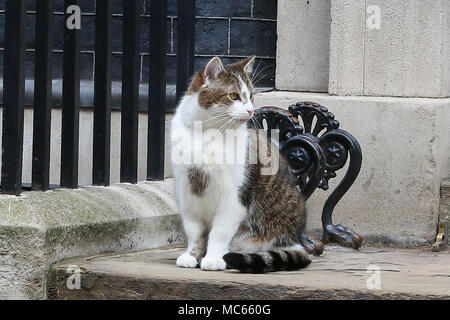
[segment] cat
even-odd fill
[[[287,163],[281,156],[278,161],[276,173],[263,174],[263,170],[268,168],[273,163],[251,162],[249,156],[259,152],[258,148],[265,144],[269,150],[275,150],[278,154],[278,147],[261,136],[250,133],[247,122],[252,120],[254,113],[253,99],[254,91],[251,78],[255,57],[251,57],[225,67],[219,57],[213,57],[193,78],[184,96],[178,106],[171,124],[172,130],[172,162],[175,181],[175,193],[188,243],[187,250],[179,256],[176,262],[177,266],[187,268],[195,268],[199,266],[203,270],[212,270],[237,269],[243,272],[259,273],[281,270],[292,270],[305,267],[311,262],[308,253],[301,244],[301,235],[304,230],[306,222],[305,200],[300,193]],[[215,139],[206,143],[195,135],[196,131],[202,133],[215,128],[216,135],[225,136],[226,129],[240,130],[245,141],[245,148],[236,156],[245,158],[241,163],[225,163],[217,161],[216,154],[222,155],[229,151]],[[181,161],[177,158],[182,152],[186,157]],[[192,161],[196,156],[199,161]]]

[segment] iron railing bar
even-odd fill
[[[123,60],[122,83],[122,102],[121,125],[121,140],[120,181],[123,182],[137,183],[138,147],[138,115],[139,97],[140,59],[139,52],[140,0],[127,0],[123,2],[124,19],[123,20]]]
[[[23,143],[24,111],[25,78],[24,71],[25,47],[25,34],[26,0],[6,0],[5,37],[4,70],[3,74],[4,80],[4,95],[2,149],[2,158],[1,193],[19,195],[21,191],[22,169]]]
[[[150,27],[150,38],[149,83],[148,129],[147,152],[147,180],[160,180],[164,179],[164,159],[165,125],[166,80],[166,63],[167,31],[167,0],[151,1],[150,14],[151,14]]]
[[[53,5],[52,0],[40,0],[36,2],[36,33],[35,68],[34,91],[33,133],[33,149],[32,172],[32,189],[39,190],[45,191],[49,189],[50,148],[51,118],[52,84],[52,27]]]
[[[111,72],[112,50],[112,8],[110,0],[96,0],[96,20],[95,43],[95,68],[94,91],[94,119],[93,142],[93,185],[99,185],[108,186],[110,183],[110,151],[111,129]]]
[[[182,97],[186,89],[188,80],[194,71],[194,55],[195,33],[195,0],[185,0],[181,1],[178,1],[178,17],[177,28],[178,32],[177,53],[177,78],[176,82],[177,86],[176,92],[177,102]]]
[[[79,146],[79,119],[80,97],[80,30],[67,28],[66,23],[64,25],[64,42],[63,65],[63,90],[62,125],[61,148],[61,186],[69,188],[78,188],[78,168]],[[78,0],[64,0],[65,9],[72,5],[78,5]],[[66,14],[65,23],[70,15]]]

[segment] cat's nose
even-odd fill
[[[253,108],[252,110],[247,110],[248,114],[251,116],[252,116],[254,112]]]

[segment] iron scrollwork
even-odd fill
[[[292,171],[297,179],[297,183],[303,196],[308,199],[318,187],[323,190],[329,190],[329,180],[336,177],[336,171],[343,169],[348,162],[348,168],[343,178],[327,199],[322,212],[323,235],[322,239],[325,243],[336,242],[344,246],[352,247],[356,249],[362,245],[362,237],[351,230],[341,225],[334,225],[332,221],[332,214],[335,207],[357,178],[361,167],[362,159],[362,154],[360,146],[356,139],[346,131],[339,129],[339,123],[328,109],[314,102],[305,101],[289,106],[288,111],[275,107],[263,107],[255,113],[254,121],[248,126],[267,129],[267,134],[270,139],[270,131],[274,129],[278,130],[280,153],[287,159]],[[312,253],[320,254],[324,245],[303,234],[303,243]]]

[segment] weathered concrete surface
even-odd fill
[[[80,112],[79,169],[79,185],[84,186],[88,186],[92,184],[92,168],[93,150],[92,146],[93,136],[93,114],[92,109],[82,108]],[[52,109],[50,171],[50,183],[58,185],[60,180],[61,142],[61,109]],[[110,173],[111,183],[120,183],[120,153],[121,131],[121,116],[120,111],[114,110],[111,115],[111,158]],[[23,168],[22,181],[25,183],[31,183],[32,167],[31,169],[32,159],[33,111],[31,108],[26,108],[24,115],[24,135]],[[138,140],[138,180],[146,180],[147,168],[147,114],[140,112],[139,117]],[[172,171],[170,161],[169,136],[170,138],[170,121],[173,115],[167,113],[166,120],[165,177],[172,177]],[[3,108],[0,108],[0,119],[2,116]],[[2,127],[2,123],[0,120],[0,131]],[[0,138],[0,150],[2,142]]]
[[[377,97],[342,97],[323,94],[284,92],[261,93],[254,98],[257,106],[271,105],[285,107],[303,100],[315,101],[327,107],[341,124],[341,128],[351,133],[360,142],[363,153],[363,160],[361,172],[355,183],[335,209],[334,221],[352,228],[365,238],[366,243],[380,243],[404,246],[414,246],[429,245],[434,241],[438,223],[440,182],[449,175],[450,161],[450,99],[391,98]],[[344,173],[338,174],[338,179],[331,180],[330,191],[317,190],[308,202],[308,227],[312,233],[321,234],[321,212],[324,202]]]
[[[109,187],[91,187],[74,190],[59,189],[46,192],[25,192],[19,197],[0,195],[0,299],[40,299],[46,296],[46,285],[48,268],[52,262],[73,257],[91,255],[108,252],[122,252],[128,250],[140,250],[184,242],[180,219],[172,194],[173,182],[169,180],[163,182],[144,182],[137,185],[120,184]]]
[[[305,269],[298,271],[269,273],[260,275],[254,274],[242,274],[236,271],[205,272],[198,269],[184,269],[176,267],[175,260],[182,250],[178,249],[155,250],[126,254],[71,260],[55,264],[51,270],[51,280],[48,285],[49,295],[54,299],[238,299],[450,299],[450,252],[433,253],[423,250],[391,250],[372,248],[363,248],[359,251],[337,247],[328,247],[321,257],[313,257],[313,262]],[[69,266],[80,267],[80,290],[71,290],[67,289],[67,280],[73,273],[67,272]],[[368,277],[372,275],[366,270],[370,266],[380,267],[380,289],[367,288]]]
[[[282,90],[324,92],[328,91],[329,58],[330,44],[330,25],[331,21],[330,12],[330,0],[312,0],[308,1],[288,0],[278,0],[277,47],[276,88]]]
[[[361,0],[331,0],[331,27],[329,93],[339,95],[355,95],[415,97],[450,97],[450,2],[442,0],[437,1],[427,0],[375,0],[368,2]],[[375,15],[380,12],[380,24],[377,28]]]

